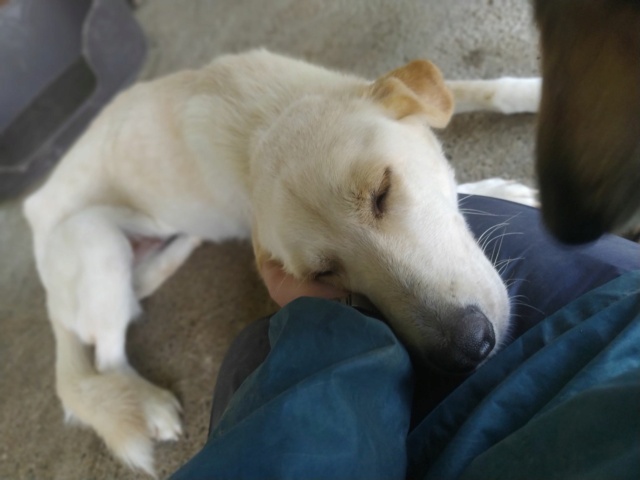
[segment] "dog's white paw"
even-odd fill
[[[163,441],[176,440],[182,435],[182,426],[180,416],[182,410],[179,402],[171,392],[155,386],[145,381],[145,387],[138,392],[140,396],[140,400],[144,413],[149,434],[152,439]]]
[[[64,410],[67,420],[93,427],[115,456],[131,468],[145,472],[155,478],[153,447],[153,440],[176,440],[182,432],[180,415],[181,409],[179,402],[171,392],[154,385],[129,368],[90,376],[70,388],[65,384],[61,387]]]
[[[153,440],[162,441],[177,440],[182,433],[182,426],[180,416],[182,410],[179,402],[171,392],[156,386],[136,375],[129,378],[133,380],[136,411],[133,415],[128,416],[132,424],[126,425],[126,416],[117,420],[124,423],[123,428],[118,429],[122,432],[120,441],[108,443],[116,455],[126,464],[131,467],[145,472],[156,479],[153,455]],[[140,421],[136,422],[136,416]]]
[[[458,186],[458,192],[462,193],[480,195],[502,199],[533,207],[539,207],[538,190],[515,181],[498,178],[491,178],[477,182],[463,184]]]
[[[162,400],[157,398],[152,401],[147,402],[144,408],[150,435],[154,439],[162,441],[168,441],[177,440],[182,434],[182,426],[180,418],[180,411],[173,403],[178,401],[174,398],[171,400]]]
[[[504,77],[496,81],[497,86],[495,94],[492,99],[493,108],[498,111],[506,114],[523,113],[527,112],[534,113],[538,111],[540,102],[541,90],[541,78],[520,78]]]

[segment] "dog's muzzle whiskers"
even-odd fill
[[[478,238],[478,243],[491,262],[502,279],[506,289],[510,292],[525,280],[521,278],[514,278],[509,275],[509,271],[513,264],[524,261],[526,257],[520,256],[507,258],[499,260],[503,245],[504,240],[507,236],[518,235],[523,235],[522,231],[508,231],[511,221],[518,215],[514,215],[501,222],[486,229]],[[533,310],[543,315],[544,313],[532,305],[527,296],[520,294],[509,294],[509,302],[512,318],[517,318],[522,315],[515,312],[517,306],[519,311],[523,308]],[[505,342],[509,341],[506,337]]]
[[[502,260],[498,262],[493,263],[493,264],[497,271],[499,275],[503,276],[502,275],[511,263],[515,261],[520,261],[524,260],[524,257],[513,257],[515,258],[510,258]],[[508,282],[505,282],[505,284],[508,289]]]

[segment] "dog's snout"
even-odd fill
[[[431,358],[436,367],[449,373],[463,373],[471,371],[487,358],[494,348],[496,342],[495,331],[490,321],[480,309],[474,306],[469,306],[456,315],[450,318],[450,323],[445,328],[445,336],[446,340]]]

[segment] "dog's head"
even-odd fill
[[[489,356],[506,332],[509,312],[508,297],[500,278],[472,237],[459,210],[453,173],[430,127],[445,127],[452,113],[453,101],[437,69],[426,61],[416,61],[381,78],[370,85],[306,97],[290,107],[264,135],[255,149],[253,162],[260,162],[261,181],[256,182],[254,241],[258,255],[267,255],[280,261],[288,272],[299,278],[312,277],[366,295],[386,317],[396,333],[417,357],[442,370],[453,372],[472,370]]]
[[[536,0],[536,14],[541,33],[543,86],[537,143],[537,167],[544,220],[552,232],[566,243],[578,243],[593,240],[606,231],[622,233],[627,229],[640,225],[640,2],[627,0]]]

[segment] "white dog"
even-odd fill
[[[47,305],[57,344],[57,391],[68,417],[91,426],[118,457],[131,466],[153,474],[152,440],[176,439],[181,432],[180,407],[173,394],[145,381],[128,363],[125,348],[126,327],[139,312],[139,300],[153,293],[184,261],[201,240],[214,241],[252,236],[258,262],[273,258],[298,279],[313,276],[368,297],[385,315],[397,334],[417,357],[444,371],[467,371],[484,361],[504,337],[509,317],[509,299],[501,279],[472,237],[459,210],[453,173],[430,127],[445,128],[453,112],[453,96],[460,102],[458,110],[489,109],[505,112],[536,111],[540,84],[536,79],[444,83],[437,68],[426,61],[415,61],[372,82],[262,51],[222,57],[200,70],[186,71],[138,85],[119,95],[99,116],[61,162],[44,186],[26,200],[24,210],[33,232],[38,271],[47,292]],[[533,191],[516,184],[494,180],[465,187],[464,191],[533,201]]]

